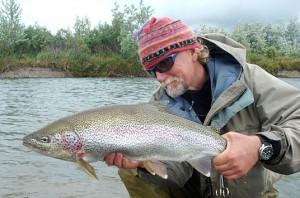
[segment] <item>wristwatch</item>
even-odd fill
[[[272,144],[267,140],[268,139],[260,135],[257,135],[260,139],[262,143],[262,145],[259,149],[259,160],[262,161],[267,161],[271,159],[274,153],[274,150]]]

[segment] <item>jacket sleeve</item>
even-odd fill
[[[187,181],[191,178],[193,171],[193,169],[188,163],[184,162],[179,163],[177,162],[162,162],[167,166],[167,170],[168,178],[164,179],[156,175],[154,175],[150,174],[147,170],[138,168],[137,172],[139,177],[143,180],[159,186],[179,187],[183,187]]]
[[[300,171],[300,90],[273,76],[269,74],[259,67],[251,64],[252,69],[251,76],[252,89],[255,100],[256,109],[261,123],[261,132],[258,133],[268,138],[272,142],[280,146],[279,151],[276,157],[264,164],[265,167],[275,172],[282,174],[291,174]]]

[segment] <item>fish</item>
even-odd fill
[[[58,159],[75,162],[90,176],[95,179],[98,179],[94,168],[90,163],[98,161],[103,161],[106,156],[112,153],[117,152],[122,153],[125,157],[129,159],[143,162],[145,169],[149,171],[152,175],[157,175],[165,179],[168,178],[166,166],[163,161],[187,162],[200,173],[208,177],[210,176],[212,158],[226,149],[226,139],[221,136],[213,126],[206,126],[183,118],[171,112],[167,109],[167,102],[163,101],[145,103],[121,105],[111,105],[89,109],[61,118],[24,137],[23,140],[23,145],[38,153]]]

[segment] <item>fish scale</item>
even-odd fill
[[[226,140],[208,126],[204,126],[177,116],[169,112],[166,108],[166,102],[153,102],[149,103],[132,105],[119,105],[107,106],[88,110],[68,116],[54,122],[35,132],[24,137],[23,144],[31,148],[35,151],[48,156],[69,161],[75,161],[92,177],[97,178],[92,167],[89,163],[103,160],[106,155],[115,152],[123,153],[126,157],[132,160],[145,161],[147,170],[166,178],[168,174],[163,172],[165,168],[158,167],[163,165],[162,161],[172,161],[179,162],[186,161],[197,170],[204,175],[209,176],[211,159],[226,148]]]

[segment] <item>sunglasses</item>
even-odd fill
[[[145,70],[147,74],[148,73],[151,76],[156,78],[156,72],[163,73],[164,73],[170,70],[174,64],[176,56],[178,55],[178,53],[174,53],[170,55],[165,58],[155,65],[150,69]]]

